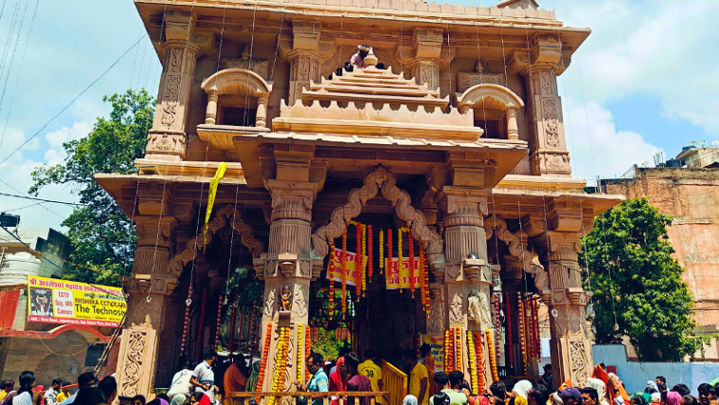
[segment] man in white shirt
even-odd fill
[[[47,389],[43,397],[46,405],[57,405],[57,396],[60,392],[60,387],[63,381],[61,378],[55,378],[52,382],[51,387]]]
[[[190,384],[194,386],[207,395],[212,402],[214,402],[214,393],[220,390],[218,388],[214,383],[214,371],[212,370],[212,366],[216,360],[216,354],[212,351],[208,351],[203,358],[204,360],[197,365],[194,370],[190,379]]]
[[[167,394],[171,401],[171,405],[182,405],[190,396],[190,386],[191,388],[190,380],[193,375],[193,370],[190,370],[187,366],[179,371],[173,376],[170,388]]]

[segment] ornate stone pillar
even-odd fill
[[[418,84],[426,84],[430,90],[434,90],[440,87],[440,61],[442,50],[443,34],[442,30],[419,28],[414,31],[414,38],[416,49],[415,57],[409,62],[413,76]]]
[[[145,184],[138,187],[138,214],[134,217],[138,242],[131,276],[123,281],[128,295],[127,319],[121,336],[117,369],[118,395],[132,396],[139,394],[148,395],[154,387],[158,360],[160,356],[159,342],[166,326],[166,319],[172,294],[177,284],[177,278],[169,270],[169,259],[173,253],[175,228],[177,222],[171,211],[171,188],[156,184]]]
[[[288,54],[288,58],[290,62],[289,105],[292,105],[297,100],[301,99],[302,89],[306,87],[308,88],[311,81],[319,82],[320,78],[320,60],[321,58],[319,53],[320,31],[321,26],[319,21],[311,20],[303,20],[295,19],[293,22],[293,45],[292,50]]]
[[[561,45],[555,35],[536,35],[532,38],[530,55],[525,51],[515,51],[511,67],[525,77],[527,91],[527,116],[531,135],[530,148],[530,158],[532,174],[570,176],[571,170],[565,137],[562,113],[561,100],[558,94],[556,76],[563,71],[563,67],[559,66],[562,61]]]
[[[218,107],[217,103],[218,103],[218,92],[213,90],[208,94],[207,99],[206,116],[205,120],[205,124],[213,125],[216,124],[216,120]]]
[[[256,127],[267,127],[267,113],[268,93],[259,93],[258,95],[256,119]]]
[[[461,186],[444,186],[440,193],[440,207],[445,213],[445,251],[444,294],[447,317],[446,324],[448,328],[461,328],[463,336],[461,341],[466,342],[466,331],[479,332],[493,330],[490,303],[490,286],[492,282],[492,271],[487,259],[486,233],[483,227],[483,218],[487,213],[487,190],[482,188]],[[466,373],[468,369],[468,353],[465,345],[463,345],[462,364],[459,369]],[[489,358],[485,354],[486,365],[485,370],[489,370]],[[486,374],[487,381],[492,382],[491,373]],[[437,302],[438,309],[442,307]]]
[[[543,295],[542,299],[549,308],[550,314],[551,338],[550,342],[553,374],[557,383],[570,379],[577,386],[584,386],[592,371],[592,353],[585,313],[585,307],[590,295],[582,289],[580,269],[577,259],[577,254],[580,248],[581,233],[577,232],[563,232],[547,231],[547,233],[537,237],[538,242],[547,245],[549,260],[548,266],[551,292]]]
[[[194,18],[191,12],[172,11],[167,13],[165,20],[165,36],[166,40],[161,50],[164,54],[163,70],[161,78],[152,128],[149,132],[146,150],[147,158],[171,160],[180,160],[184,159],[186,148],[186,117],[189,105],[190,92],[193,82],[196,60],[199,54],[199,46],[193,42]]]

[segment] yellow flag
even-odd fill
[[[207,237],[208,225],[210,218],[216,195],[217,189],[219,182],[224,176],[228,163],[226,162],[220,162],[218,166],[217,170],[214,176],[210,181],[208,198],[208,202],[206,210],[203,233],[203,249],[207,242]]]

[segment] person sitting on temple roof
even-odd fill
[[[371,49],[369,45],[358,45],[358,51],[351,57],[350,62],[353,66],[357,66],[359,68],[365,68],[364,58],[368,55]]]

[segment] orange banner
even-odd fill
[[[386,289],[406,289],[410,288],[410,262],[409,258],[403,258],[402,266],[398,269],[399,258],[395,257],[392,260],[391,266],[386,266],[385,278],[386,284]],[[414,284],[418,289],[420,285],[420,281],[419,260],[417,257],[414,262]]]
[[[342,282],[342,250],[338,249],[334,249],[330,258],[330,263],[328,267],[327,276],[327,280],[334,280],[338,282]],[[346,283],[353,286],[357,286],[356,261],[357,253],[347,252],[346,267]],[[363,268],[366,268],[367,262],[367,256],[364,256],[362,263]]]

